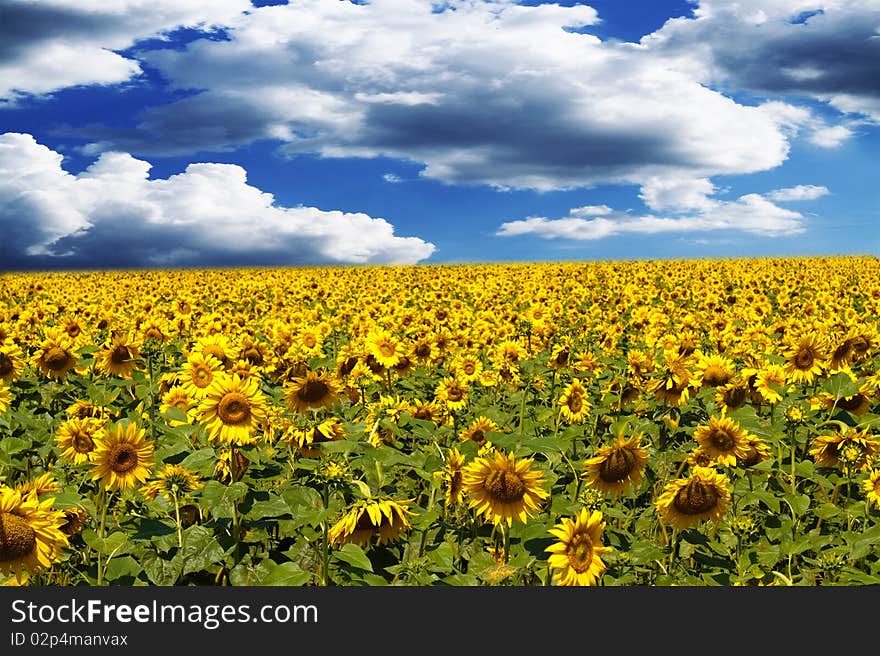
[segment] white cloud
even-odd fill
[[[773,116],[732,100],[645,48],[603,41],[565,28],[588,27],[597,21],[596,11],[586,6],[522,6],[509,2],[453,0],[440,6],[428,0],[381,0],[360,4],[344,1],[302,0],[285,6],[261,7],[230,21],[228,41],[195,40],[182,51],[163,50],[144,53],[143,57],[178,89],[205,89],[203,93],[145,112],[136,133],[93,133],[94,140],[112,148],[147,153],[183,153],[198,150],[223,150],[264,138],[282,139],[286,154],[317,153],[325,157],[392,157],[424,164],[422,175],[450,183],[473,183],[544,190],[583,187],[602,182],[639,184],[657,177],[708,178],[715,175],[748,173],[776,167],[788,157],[788,139]]]
[[[402,182],[402,179],[398,175],[391,173],[384,173],[383,178],[386,182],[394,184]]]
[[[91,0],[3,0],[3,20],[0,26],[0,104],[11,102],[26,94],[47,94],[70,86],[100,84],[104,85],[125,82],[141,73],[140,63],[115,52],[129,48],[139,40],[151,37],[163,38],[165,33],[180,27],[211,29],[222,25],[253,6],[246,0],[115,0],[111,3]]]
[[[797,186],[775,190],[765,194],[765,197],[771,200],[783,202],[784,201],[802,201],[813,200],[829,194],[829,190],[825,186],[809,185],[797,185]]]
[[[128,266],[213,263],[286,264],[309,263],[413,263],[431,256],[435,246],[416,237],[396,237],[392,224],[364,214],[277,205],[272,195],[248,184],[246,171],[238,165],[193,162],[182,173],[163,179],[149,179],[150,164],[126,153],[106,152],[86,170],[74,176],[62,169],[62,155],[40,144],[29,134],[7,133],[0,135],[0,225],[6,238],[0,250],[8,263],[27,266],[31,261],[58,266],[87,264],[96,261]]]
[[[705,198],[706,202],[692,208],[691,213],[671,217],[650,215],[632,216],[620,213],[591,217],[581,216],[572,211],[568,217],[553,219],[542,217],[533,217],[503,223],[495,234],[503,237],[532,235],[547,239],[560,239],[580,241],[597,240],[619,235],[634,234],[688,233],[734,231],[770,237],[782,236],[803,231],[803,216],[796,212],[779,207],[758,194],[747,194],[734,201],[722,201]]]

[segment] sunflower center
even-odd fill
[[[569,360],[569,353],[566,349],[557,354],[555,361],[557,365],[563,366],[567,364]]]
[[[853,346],[852,341],[848,339],[838,346],[833,353],[832,359],[837,361],[841,360],[848,359],[851,354],[853,350]]]
[[[748,388],[738,386],[726,391],[724,395],[724,401],[726,406],[733,409],[736,409],[742,406],[746,401],[748,394]]]
[[[812,349],[806,348],[798,351],[795,357],[794,364],[798,369],[807,370],[812,367],[815,359],[815,354]]]
[[[635,463],[635,454],[628,449],[622,449],[618,448],[613,451],[605,460],[600,463],[598,470],[599,479],[609,483],[621,481],[627,478],[633,470]]]
[[[131,359],[131,354],[127,346],[123,345],[117,345],[112,351],[110,355],[110,360],[117,365],[123,364]]]
[[[473,375],[476,371],[476,367],[474,363],[470,362],[465,362],[462,369],[465,374],[469,376]]]
[[[0,352],[0,377],[5,376],[13,372],[13,364],[11,359],[6,353]]]
[[[718,492],[713,486],[707,485],[698,480],[692,480],[676,494],[674,501],[675,508],[681,513],[685,515],[697,515],[710,510],[716,506],[719,498]]]
[[[311,334],[306,334],[302,340],[304,345],[309,349],[311,349],[315,347],[317,343],[317,340],[315,336]]]
[[[57,346],[53,346],[45,353],[44,360],[47,367],[52,370],[59,370],[64,369],[68,362],[69,358],[69,353],[61,347]]]
[[[862,405],[866,400],[861,394],[857,394],[847,398],[842,398],[837,401],[838,407],[848,411],[852,411],[860,409]]]
[[[735,440],[726,430],[717,428],[712,431],[710,435],[711,443],[720,451],[724,452],[729,451],[734,448],[736,443]]]
[[[866,353],[870,347],[870,343],[865,337],[860,336],[852,338],[851,342],[853,350],[860,355],[862,355]]]
[[[192,378],[193,384],[201,388],[207,387],[210,383],[213,377],[211,371],[204,367],[198,367],[193,373]]]
[[[485,440],[484,430],[479,429],[475,429],[471,434],[470,439],[478,444],[482,444]]]
[[[574,538],[567,550],[567,554],[570,566],[578,573],[582,573],[590,569],[593,558],[593,547],[592,542],[588,536],[582,535]]]
[[[573,413],[579,413],[583,406],[583,402],[581,396],[576,393],[569,398],[567,403],[569,410]]]
[[[419,344],[416,348],[414,352],[417,357],[422,358],[427,358],[430,354],[430,346],[426,344]]]
[[[519,475],[514,472],[508,471],[493,471],[487,478],[484,487],[496,501],[504,503],[511,503],[519,501],[524,497],[526,491],[526,487]]]
[[[319,402],[327,396],[330,390],[326,383],[320,380],[307,380],[297,393],[297,396],[304,402],[308,404]]]
[[[72,324],[66,327],[66,332],[69,336],[74,338],[81,334],[81,327],[77,324]]]
[[[705,369],[703,380],[708,386],[718,386],[726,384],[730,379],[730,374],[718,365],[711,365]]]
[[[250,418],[251,412],[250,402],[246,396],[236,392],[229,392],[219,402],[217,410],[217,414],[223,423],[229,425],[237,425],[245,422]]]
[[[263,361],[263,357],[261,352],[255,347],[249,347],[244,353],[244,358],[249,362],[254,365],[259,366]]]
[[[379,346],[378,350],[383,357],[392,357],[395,353],[395,348],[390,344],[386,342],[382,342]]]
[[[0,563],[12,561],[27,556],[32,553],[36,546],[37,538],[35,531],[26,520],[13,513],[5,512],[0,512]]]
[[[90,453],[94,448],[94,443],[90,436],[84,433],[78,433],[73,436],[72,444],[75,451],[82,454]]]
[[[447,393],[447,397],[450,401],[457,402],[462,400],[464,395],[463,390],[456,386],[450,387]]]
[[[108,463],[111,470],[117,474],[123,474],[138,466],[138,455],[137,450],[133,445],[126,443],[120,443],[113,446],[108,457]]]

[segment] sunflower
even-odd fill
[[[10,341],[5,343],[0,343],[0,382],[10,383],[16,381],[21,377],[24,367],[24,357],[19,346]]]
[[[808,333],[793,343],[785,353],[786,362],[784,366],[787,378],[795,382],[811,383],[816,377],[822,374],[826,357],[824,343],[816,333]]]
[[[566,343],[562,343],[554,346],[549,356],[547,364],[550,368],[558,370],[564,369],[570,365],[573,359],[572,352],[570,345]]]
[[[137,369],[140,352],[138,347],[132,339],[123,335],[116,334],[96,356],[96,368],[99,373],[110,376],[117,376],[124,379],[130,379],[133,371]]]
[[[845,432],[826,435],[818,435],[813,438],[809,452],[819,466],[831,468],[838,468],[845,471],[863,471],[870,468],[880,448],[880,440],[877,436],[849,427]]]
[[[433,401],[429,401],[415,400],[412,404],[410,411],[411,416],[416,419],[433,422],[437,427],[443,423],[443,410],[438,404]]]
[[[146,439],[146,430],[132,423],[119,422],[105,426],[95,442],[96,447],[91,456],[93,480],[100,480],[105,489],[123,491],[129,487],[133,488],[147,480],[154,463],[154,444]]]
[[[171,408],[176,408],[186,414],[187,421],[169,419],[168,422],[171,426],[177,426],[184,425],[195,420],[196,416],[196,408],[194,400],[186,391],[182,386],[173,386],[161,397],[160,412],[163,414]]]
[[[111,413],[109,408],[96,404],[90,400],[85,399],[81,399],[76,401],[67,408],[66,412],[70,417],[83,419],[86,418],[91,418],[99,420],[103,425],[108,420]]]
[[[463,483],[466,493],[470,498],[469,507],[473,508],[487,520],[497,524],[505,522],[511,527],[514,517],[525,524],[530,515],[551,495],[540,486],[544,483],[543,472],[532,469],[533,459],[527,458],[516,460],[513,453],[505,454],[497,452],[476,459],[463,469]]]
[[[322,372],[309,370],[304,376],[294,378],[290,384],[285,394],[285,399],[291,410],[304,414],[310,409],[325,408],[331,408],[336,401],[339,393],[338,387],[332,377]]]
[[[479,379],[483,369],[482,363],[478,356],[471,354],[461,354],[454,359],[452,363],[452,370],[457,378],[469,384],[475,382]]]
[[[394,367],[405,353],[404,349],[401,343],[388,331],[380,329],[375,329],[367,335],[365,342],[368,354],[373,356],[376,362],[383,367],[388,368]]]
[[[648,461],[648,452],[641,447],[641,435],[636,435],[629,438],[618,436],[612,445],[599,448],[596,455],[586,460],[584,464],[585,480],[593,487],[601,491],[617,496],[639,484]]]
[[[710,457],[719,464],[732,466],[736,464],[737,460],[745,457],[748,452],[748,434],[737,421],[729,417],[710,417],[707,423],[696,428],[693,437]]]
[[[233,473],[236,481],[240,480],[250,465],[250,461],[240,450],[224,449],[218,454],[214,472],[215,476],[222,482],[233,480]],[[233,453],[235,454],[234,465],[234,472],[233,469]]]
[[[0,384],[0,413],[4,413],[10,406],[11,402],[11,396],[8,385]]]
[[[757,436],[750,434],[747,437],[747,450],[746,455],[738,459],[739,466],[747,468],[754,466],[770,458],[771,452],[769,445]]]
[[[453,377],[444,377],[437,386],[435,393],[435,399],[443,405],[447,410],[457,410],[462,409],[467,406],[468,400],[468,384]]]
[[[601,535],[605,527],[602,512],[597,510],[591,511],[584,508],[572,518],[564,518],[548,532],[559,540],[545,549],[550,555],[547,563],[553,572],[554,583],[561,586],[591,586],[596,584],[600,576],[607,570],[601,556],[612,549],[601,544]]]
[[[217,374],[217,376],[197,408],[198,421],[206,427],[209,440],[225,444],[251,444],[255,442],[254,434],[266,418],[267,412],[265,397],[260,390],[258,379],[254,376],[242,381],[237,375]]]
[[[736,372],[734,363],[728,358],[722,355],[716,354],[706,354],[700,353],[695,368],[695,382],[705,387],[711,387],[716,388],[729,384],[734,377]]]
[[[574,378],[563,391],[559,399],[560,413],[567,423],[574,424],[582,422],[590,411],[591,406],[587,398],[587,392],[580,379]]]
[[[880,470],[871,470],[863,484],[863,490],[866,495],[866,501],[876,507],[880,507]]]
[[[57,380],[63,380],[77,364],[77,356],[74,351],[73,341],[62,331],[51,327],[32,358],[32,362],[44,376]]]
[[[236,355],[236,349],[231,342],[229,338],[224,335],[219,333],[205,336],[198,338],[192,348],[191,354],[200,354],[204,357],[211,356],[220,362],[223,369],[231,365]]]
[[[207,355],[201,352],[194,352],[188,356],[186,362],[178,373],[179,384],[188,395],[197,400],[204,398],[208,389],[214,381],[218,374],[223,372],[223,365],[221,361],[211,355]]]
[[[71,537],[80,534],[84,529],[88,520],[88,513],[84,508],[78,507],[62,510],[64,520],[60,527],[60,531],[66,536]]]
[[[694,467],[689,477],[675,480],[666,485],[662,493],[654,504],[662,521],[677,529],[683,529],[697,525],[700,521],[710,519],[719,521],[726,511],[731,497],[729,478],[710,467]]]
[[[735,380],[715,388],[715,402],[723,411],[734,411],[744,406],[750,398],[752,392],[747,382]]]
[[[6,575],[14,574],[19,583],[23,582],[27,574],[33,574],[50,567],[58,559],[63,549],[69,546],[68,539],[60,529],[65,522],[63,512],[53,510],[54,498],[39,500],[35,490],[26,495],[11,488],[0,486],[0,572]]]
[[[344,425],[337,417],[329,417],[313,427],[303,430],[294,430],[291,441],[297,448],[303,458],[319,459],[322,454],[321,448],[315,445],[344,439],[346,434]]]
[[[359,501],[350,509],[329,529],[328,536],[331,546],[340,547],[347,543],[352,543],[366,548],[375,537],[377,546],[398,540],[404,531],[411,528],[409,517],[408,501],[401,502],[389,499],[371,499]]]
[[[435,473],[435,477],[442,478],[445,482],[445,506],[449,507],[459,505],[463,500],[463,478],[462,469],[465,463],[465,457],[457,449],[453,449],[449,453],[446,464],[446,468],[442,471]]]
[[[58,427],[55,437],[56,446],[61,450],[61,457],[72,460],[74,464],[80,464],[88,461],[96,446],[96,439],[105,424],[102,420],[89,417],[81,418],[75,416],[62,422]]]
[[[198,475],[184,467],[174,464],[167,464],[156,474],[155,479],[147,483],[140,488],[141,493],[147,498],[152,500],[161,495],[171,504],[182,499],[204,486]]]
[[[852,330],[849,338],[853,350],[852,359],[856,362],[863,361],[869,359],[877,347],[880,342],[880,336],[875,326],[871,326],[865,325],[858,329]]]
[[[488,418],[480,415],[469,427],[462,432],[459,439],[463,442],[469,441],[473,441],[479,446],[484,446],[487,442],[486,432],[495,432],[499,430],[498,426],[495,422]]]
[[[655,372],[656,376],[649,387],[649,391],[654,394],[655,399],[676,406],[684,405],[690,397],[690,389],[692,382],[692,374],[688,366],[686,358],[673,351],[665,351],[664,356],[664,364]]]
[[[51,472],[47,472],[31,480],[25,481],[15,486],[15,489],[24,497],[32,491],[36,493],[39,498],[59,491],[58,484]]]
[[[786,370],[780,365],[772,364],[768,364],[763,367],[757,372],[755,380],[755,388],[760,397],[764,402],[772,404],[781,401],[786,390],[785,385],[787,378]]]

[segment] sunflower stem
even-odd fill
[[[103,549],[103,542],[105,533],[106,517],[107,508],[109,504],[109,499],[104,486],[100,486],[98,501],[100,508],[100,520],[98,530],[99,543]],[[104,583],[104,571],[105,563],[103,558],[102,549],[97,549],[97,585],[101,587]]]
[[[326,518],[321,522],[322,536],[322,554],[321,577],[321,585],[325,587],[329,585],[329,554],[330,550],[329,546],[328,523]],[[328,483],[325,482],[322,489],[322,499],[325,512],[329,506],[329,490]]]
[[[239,563],[241,559],[241,534],[240,517],[238,511],[238,501],[234,500],[232,504],[232,512],[234,551],[233,559],[235,564]],[[230,446],[230,473],[231,487],[237,482],[237,451],[234,441]]]
[[[179,507],[179,500],[177,494],[176,489],[172,488],[172,494],[174,503],[176,524],[178,540],[178,545],[181,551],[183,547],[182,528]]]

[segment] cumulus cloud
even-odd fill
[[[641,46],[670,60],[681,70],[689,70],[695,78],[716,86],[774,96],[798,95],[825,102],[842,112],[860,114],[880,122],[880,79],[877,74],[877,63],[880,59],[880,5],[874,0],[711,0],[700,0],[694,11],[695,18],[669,20],[662,29],[642,39]]]
[[[797,186],[775,190],[764,195],[769,199],[780,202],[787,201],[804,201],[813,200],[829,194],[830,192],[825,186],[811,185],[797,185]]]
[[[668,204],[680,210],[686,208],[693,210],[670,216],[657,216],[653,215],[633,216],[619,212],[587,217],[573,209],[567,217],[554,219],[536,217],[504,222],[495,234],[504,237],[531,235],[547,239],[559,239],[579,241],[597,240],[609,237],[628,234],[690,233],[708,232],[715,233],[735,231],[764,236],[773,237],[802,232],[804,228],[802,214],[778,206],[758,194],[746,194],[733,201],[721,201],[704,196],[701,203],[689,202],[694,196],[687,194],[683,196],[673,196]],[[685,201],[675,206],[676,198]],[[667,206],[663,202],[657,206]],[[689,187],[684,183],[681,188]]]
[[[168,266],[412,263],[428,258],[436,247],[418,238],[395,236],[393,226],[385,220],[364,214],[277,205],[272,195],[248,184],[246,170],[234,164],[192,163],[182,173],[163,179],[149,179],[150,164],[123,152],[105,152],[83,172],[73,176],[62,168],[62,155],[42,145],[29,134],[7,133],[0,135],[0,228],[5,236],[0,246],[0,257],[6,269]]]
[[[168,31],[183,27],[198,28],[208,30],[221,26],[251,7],[249,0],[115,0],[111,3],[93,0],[0,0],[3,19],[0,23],[0,104],[13,102],[24,95],[50,93],[70,86],[123,83],[141,72],[140,62],[115,52],[129,48],[141,39],[164,36]]]
[[[603,40],[588,33],[599,17],[590,6],[524,5],[508,2],[453,0],[440,4],[426,0],[374,0],[365,3],[300,0],[285,6],[260,7],[229,21],[226,40],[196,40],[180,50],[151,50],[140,57],[161,72],[174,89],[198,92],[168,105],[150,107],[131,131],[92,129],[87,133],[97,146],[148,155],[231,149],[260,139],[281,140],[285,154],[317,153],[325,157],[392,157],[423,164],[422,175],[449,183],[487,184],[501,188],[564,189],[611,182],[640,184],[655,177],[705,177],[761,171],[779,165],[788,156],[789,138],[773,115],[735,101],[645,48]]]

